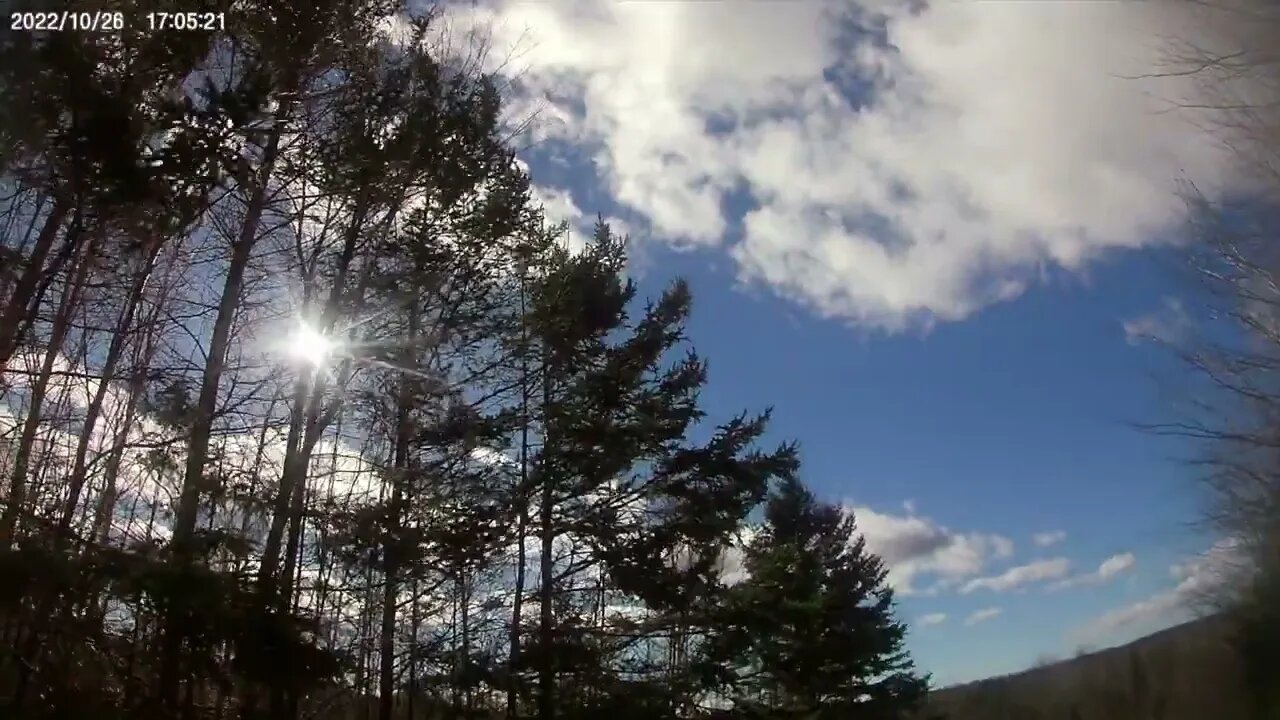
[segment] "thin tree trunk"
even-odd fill
[[[45,271],[45,263],[58,234],[70,211],[70,203],[56,198],[27,258],[26,267],[16,282],[3,310],[0,314],[0,376],[4,375],[8,363],[17,348],[21,322],[30,310],[30,305]]]
[[[146,388],[146,373],[155,355],[157,344],[156,335],[160,317],[171,287],[163,289],[158,294],[150,312],[139,326],[139,330],[146,328],[142,338],[140,351],[135,350],[129,382],[129,392],[124,411],[124,417],[104,470],[104,490],[97,508],[92,536],[101,545],[107,544],[118,493],[117,484],[130,433],[135,422],[139,403]]]
[[[309,420],[302,446],[296,453],[292,476],[293,491],[284,515],[290,523],[283,565],[278,579],[273,575],[268,577],[264,588],[268,589],[267,601],[282,615],[289,613],[295,587],[295,575],[300,569],[300,561],[305,506],[305,480],[309,470],[310,458],[320,437],[317,423]],[[296,709],[296,688],[278,685],[273,688],[271,699],[271,717],[275,720],[286,720],[292,716],[290,708]]]
[[[104,545],[108,542],[111,520],[118,497],[118,478],[129,436],[136,418],[138,401],[142,391],[142,383],[136,380],[130,382],[130,391],[126,403],[123,420],[104,470],[104,482],[102,494],[95,512],[91,537],[94,542]]]
[[[416,697],[418,692],[417,671],[417,662],[418,642],[421,623],[419,603],[419,573],[414,572],[410,584],[410,636],[407,651],[407,660],[408,682],[406,702],[406,717],[410,720],[416,720]],[[409,507],[414,507],[416,496],[415,488],[412,483],[407,483],[405,490],[406,501]]]
[[[381,614],[379,656],[379,720],[392,720],[394,712],[395,686],[394,679],[396,602],[398,589],[398,556],[400,552],[398,545],[400,491],[398,487],[392,491],[392,516],[389,529],[390,538],[384,550],[384,563],[385,567]],[[402,469],[400,453],[397,449],[397,471]]]
[[[274,588],[276,572],[280,561],[281,546],[288,520],[297,463],[301,461],[299,448],[309,412],[308,403],[313,370],[309,366],[295,382],[289,430],[286,440],[286,453],[281,474],[281,482],[272,506],[271,522],[265,542],[259,567],[259,582],[267,589]]]
[[[548,468],[548,458],[553,451],[548,424],[544,420],[543,437],[544,443],[540,471],[541,488],[540,519],[540,586],[539,590],[540,612],[540,655],[538,712],[539,720],[553,720],[555,715],[554,697],[556,677],[555,657],[552,648],[554,637],[554,581],[553,554],[554,536],[553,485]],[[550,374],[544,372],[542,387],[544,419],[551,402]]]
[[[50,196],[47,192],[38,192],[33,214],[21,241],[13,249],[20,255],[26,253],[29,243],[37,225],[44,225],[38,221]],[[11,267],[8,272],[0,272],[0,297],[8,298],[9,288],[16,278],[16,273]],[[6,237],[10,235],[16,214],[11,211],[3,232]],[[18,202],[15,196],[13,207],[16,207]]]
[[[267,202],[270,180],[278,154],[281,137],[289,110],[283,107],[275,122],[264,151],[263,161],[249,201],[240,234],[231,247],[232,253],[209,346],[188,447],[187,458],[173,531],[173,544],[180,549],[189,542],[197,521],[203,477],[216,410],[217,399],[225,366],[233,321],[240,303],[246,271],[252,250],[257,241],[260,221]]]
[[[473,706],[473,697],[471,689],[469,668],[470,660],[470,643],[471,639],[470,626],[470,581],[466,567],[461,567],[458,573],[460,584],[459,592],[461,607],[461,641],[458,662],[459,667],[458,680],[462,687],[463,693],[463,704],[466,711],[466,717],[471,717]]]
[[[509,644],[507,701],[507,720],[514,720],[518,713],[519,686],[518,677],[521,647],[521,631],[527,557],[525,545],[528,520],[529,433],[530,425],[529,409],[530,393],[528,359],[528,331],[526,318],[525,287],[522,273],[520,297],[521,331],[521,411],[520,466],[519,485],[516,492],[517,514],[516,540],[517,544],[517,561]]]
[[[86,478],[88,449],[110,386],[115,378],[116,367],[123,356],[130,328],[162,245],[156,241],[148,251],[143,270],[137,274],[126,298],[109,345],[95,392],[88,406],[82,432],[78,440],[68,487],[68,499],[58,524],[57,532],[59,537],[65,536],[69,530]]]
[[[295,573],[299,565],[299,556],[305,524],[307,481],[310,471],[310,461],[316,447],[322,436],[323,428],[319,418],[313,415],[308,421],[306,432],[303,438],[294,469],[292,484],[292,491],[286,511],[286,517],[288,521],[288,532],[284,556],[284,565],[280,575],[279,599],[281,608],[287,608],[295,586]],[[315,409],[316,403],[311,404]]]
[[[406,713],[408,720],[416,720],[416,697],[418,693],[417,670],[417,661],[418,641],[421,624],[419,606],[419,589],[418,578],[416,573],[411,582],[411,604],[410,637],[408,651],[408,685]]]
[[[457,664],[456,660],[460,643],[458,630],[459,600],[456,579],[450,597],[450,620],[449,625],[450,629],[451,653],[455,660],[449,683],[450,695],[450,709],[451,717],[456,720],[461,714],[461,690],[457,675]]]
[[[248,262],[258,237],[259,225],[267,201],[269,186],[285,124],[291,110],[291,100],[285,100],[271,130],[240,233],[231,247],[232,253],[213,329],[191,432],[177,510],[175,514],[171,544],[180,561],[187,561],[198,516],[201,492],[219,391],[234,318],[240,304]],[[166,621],[162,634],[162,659],[158,682],[158,698],[163,708],[176,709],[180,682],[181,630]]]
[[[395,694],[394,677],[396,603],[399,586],[399,574],[402,546],[400,529],[403,489],[408,479],[410,428],[410,376],[402,370],[398,390],[396,431],[393,463],[391,508],[387,542],[384,546],[385,581],[382,601],[379,678],[379,720],[392,720]],[[417,301],[409,309],[409,326],[402,366],[406,370],[411,367],[417,336]]]
[[[6,506],[0,518],[0,548],[7,547],[15,537],[28,485],[28,470],[36,436],[43,418],[43,407],[54,366],[70,328],[70,317],[82,294],[92,261],[91,252],[87,252],[79,261],[74,277],[69,278],[52,322],[49,340],[39,373],[31,388],[28,412],[14,457]]]
[[[327,414],[319,408],[323,400],[323,378],[314,368],[306,368],[295,386],[295,422],[291,425],[286,457],[275,502],[271,525],[265,542],[259,574],[260,582],[273,591],[277,585],[275,575],[280,561],[281,547],[290,523],[295,523],[305,490],[305,480],[315,442],[325,429],[322,420]],[[319,332],[327,335],[331,332],[338,315],[350,264],[354,260],[359,231],[365,216],[364,203],[360,202],[355,210],[351,225],[345,235],[336,273],[324,310]],[[311,443],[297,441],[298,435],[304,428],[307,436],[313,439]],[[291,532],[288,539],[291,545],[297,541]],[[306,424],[299,424],[302,418],[307,418]]]

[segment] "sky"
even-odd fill
[[[1211,198],[1230,194],[1246,183],[1232,157],[1188,110],[1206,91],[1199,79],[1167,74],[1178,42],[1214,48],[1236,28],[1190,4],[1083,2],[714,2],[493,0],[461,3],[451,22],[452,42],[485,45],[488,65],[507,82],[508,117],[546,213],[585,234],[598,213],[631,238],[631,271],[647,295],[682,275],[695,291],[691,340],[711,364],[705,405],[714,418],[773,407],[772,440],[799,440],[806,480],[823,498],[849,506],[873,549],[886,559],[915,660],[940,686],[1015,671],[1040,661],[1119,643],[1189,617],[1187,603],[1229,548],[1195,525],[1198,499],[1185,445],[1135,430],[1132,424],[1165,420],[1179,366],[1152,338],[1174,340],[1195,321],[1172,265],[1186,208],[1177,191],[1190,182]]]

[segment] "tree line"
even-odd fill
[[[1193,382],[1177,398],[1179,407],[1171,419],[1146,426],[1154,432],[1191,440],[1191,459],[1202,484],[1205,525],[1220,538],[1213,581],[1195,601],[1202,611],[1221,612],[1233,628],[1232,644],[1238,652],[1257,718],[1280,718],[1280,453],[1280,248],[1276,234],[1280,178],[1280,7],[1264,0],[1217,0],[1195,3],[1208,32],[1205,39],[1165,38],[1167,74],[1191,79],[1198,99],[1169,98],[1177,109],[1231,153],[1236,184],[1227,191],[1207,191],[1186,180],[1180,189],[1188,210],[1178,274],[1191,311],[1174,336],[1157,338],[1185,362]]]
[[[683,280],[645,300],[626,276],[626,242],[601,221],[581,249],[535,205],[504,125],[501,85],[484,71],[479,49],[450,46],[446,11],[388,0],[106,0],[92,10],[225,12],[226,27],[213,32],[5,33],[0,49],[0,415],[0,700],[5,718],[897,718],[914,708],[928,686],[907,657],[881,560],[867,550],[848,512],[818,499],[802,484],[796,446],[765,447],[768,412],[711,419],[698,403],[709,369],[684,332],[693,297]]]

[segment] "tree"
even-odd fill
[[[731,589],[723,602],[726,625],[711,646],[709,657],[732,670],[727,680],[735,713],[760,718],[892,718],[905,716],[923,696],[928,682],[916,674],[903,646],[905,626],[893,619],[893,592],[885,583],[886,572],[880,559],[866,550],[864,539],[857,533],[854,518],[838,506],[822,503],[795,477],[784,478],[766,504],[764,524],[746,550],[744,564],[749,577]]]
[[[1280,188],[1280,10],[1275,4],[1253,0],[1220,0],[1196,4],[1198,38],[1171,38],[1166,49],[1165,72],[1193,82],[1197,100],[1171,99],[1179,111],[1201,127],[1228,151],[1240,181],[1229,195],[1212,197],[1189,183],[1182,192],[1188,207],[1190,240],[1185,255],[1194,279],[1189,286],[1198,301],[1193,315],[1204,322],[1189,338],[1170,345],[1192,371],[1192,397],[1187,411],[1174,421],[1150,426],[1156,432],[1190,438],[1199,443],[1197,461],[1206,482],[1205,517],[1232,551],[1216,557],[1219,578],[1204,600],[1210,609],[1229,611],[1238,621],[1239,647],[1259,703],[1274,715],[1280,711],[1276,658],[1280,652],[1280,524],[1280,278],[1280,248],[1275,231]]]
[[[680,354],[692,298],[687,284],[679,280],[636,313],[634,284],[624,278],[625,244],[601,221],[586,249],[576,256],[553,247],[537,261],[529,283],[528,342],[536,354],[534,411],[524,414],[536,428],[526,495],[516,503],[529,502],[530,534],[537,539],[537,621],[527,641],[513,645],[520,654],[516,677],[528,670],[535,678],[538,718],[595,713],[640,686],[625,679],[640,676],[651,684],[653,668],[638,659],[668,639],[671,619],[709,584],[715,557],[729,536],[763,496],[771,478],[792,470],[794,449],[787,445],[767,453],[753,447],[765,430],[766,418],[738,419],[720,426],[709,441],[698,446],[688,439],[702,415],[697,394],[706,380],[705,362],[691,351]]]
[[[739,590],[725,586],[720,561],[771,485],[798,470],[794,445],[760,449],[770,413],[710,421],[699,404],[709,367],[691,348],[684,328],[694,301],[688,284],[677,280],[646,304],[626,276],[626,243],[601,222],[584,250],[572,252],[530,199],[530,181],[505,141],[501,94],[474,57],[453,54],[437,11],[393,0],[178,0],[107,0],[100,6],[65,0],[71,10],[226,10],[226,28],[206,33],[38,33],[0,38],[0,100],[31,111],[0,119],[0,553],[0,692],[4,717],[339,718],[507,717],[575,718],[693,718],[712,714],[710,695],[740,668],[737,656],[712,657],[718,638],[735,638]],[[768,617],[789,598],[760,595],[751,612]],[[308,347],[283,347],[296,332]]]

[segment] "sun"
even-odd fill
[[[292,338],[290,342],[290,353],[295,357],[317,366],[322,366],[334,349],[334,343],[323,335],[306,324],[302,324]]]

